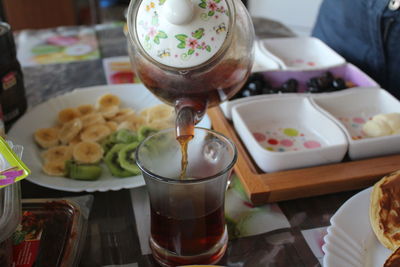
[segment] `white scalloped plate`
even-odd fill
[[[391,253],[391,251],[383,246],[377,239],[370,225],[369,215],[370,195],[372,188],[368,188],[355,195],[342,205],[331,219],[331,225],[327,230],[328,234],[324,238],[325,243],[322,248],[325,254],[323,261],[323,267],[371,267],[382,266]]]
[[[97,98],[106,93],[112,93],[119,96],[122,101],[121,107],[131,107],[138,111],[144,108],[152,106],[162,102],[154,96],[141,84],[126,84],[122,85],[114,85],[96,86],[84,88],[78,88],[73,91],[51,99],[37,106],[30,110],[15,123],[8,134],[8,138],[16,144],[24,146],[24,151],[23,160],[31,170],[32,174],[27,179],[32,182],[45,187],[66,191],[75,192],[80,192],[84,191],[88,192],[101,191],[118,190],[126,188],[134,188],[144,185],[144,181],[142,175],[125,178],[120,178],[112,177],[107,168],[103,168],[103,173],[99,180],[93,181],[81,181],[60,177],[52,177],[43,173],[41,169],[42,164],[40,156],[41,151],[35,143],[33,139],[33,134],[36,129],[54,125],[58,111],[64,108],[77,106],[83,104],[95,104]],[[207,114],[199,124],[198,127],[211,128],[211,122]]]

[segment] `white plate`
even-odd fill
[[[391,253],[391,251],[383,246],[377,239],[371,227],[369,217],[369,211],[370,195],[372,187],[358,193],[343,204],[331,219],[331,226],[327,228],[328,233],[324,239],[325,243],[322,248],[325,254],[323,262],[323,267],[371,267],[382,266]]]
[[[103,173],[99,180],[95,181],[81,181],[60,177],[52,177],[43,173],[41,169],[42,164],[40,156],[41,151],[35,143],[33,139],[33,134],[36,129],[54,125],[58,111],[64,108],[77,106],[83,104],[95,104],[97,98],[106,93],[112,93],[119,96],[122,101],[122,107],[131,107],[138,111],[162,102],[154,96],[141,84],[125,84],[123,85],[114,85],[98,86],[76,89],[71,92],[51,99],[35,107],[29,111],[16,122],[8,134],[8,138],[16,144],[24,146],[24,151],[23,160],[31,170],[32,174],[27,179],[32,182],[45,187],[61,190],[75,192],[85,191],[90,192],[98,191],[119,190],[125,188],[132,188],[144,185],[144,181],[142,176],[137,176],[125,178],[120,178],[112,177],[107,168],[103,168]],[[211,122],[207,114],[199,124],[198,127],[211,128]]]

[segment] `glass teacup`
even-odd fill
[[[224,216],[224,198],[228,178],[237,158],[237,152],[235,146],[229,139],[214,131],[196,127],[194,137],[188,144],[188,163],[186,173],[187,178],[181,179],[181,145],[176,141],[175,128],[161,131],[145,139],[136,150],[136,161],[142,172],[149,192],[151,211],[151,230],[150,245],[155,259],[163,266],[171,266],[191,264],[212,264],[218,262],[225,253],[228,237]]]

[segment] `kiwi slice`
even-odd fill
[[[117,137],[116,139],[117,132],[113,132],[113,133],[109,135],[105,138],[100,141],[100,145],[101,145],[104,151],[104,155],[105,154],[117,143]]]
[[[99,165],[95,164],[79,164],[70,160],[66,162],[66,164],[67,174],[69,178],[80,180],[96,180],[100,177],[102,172],[102,168]]]
[[[102,147],[104,151],[104,154],[106,154],[116,143],[110,136],[106,138],[101,141],[100,144]]]
[[[116,132],[115,140],[116,138],[116,143],[122,143],[126,144],[138,141],[138,137],[136,133],[130,130],[126,129],[121,129]]]
[[[144,139],[152,134],[156,133],[157,131],[158,133],[158,130],[148,126],[141,126],[138,131],[138,135],[139,141],[145,140]]]
[[[117,143],[117,138],[116,138],[118,131],[114,131],[116,132],[111,133],[106,139],[110,141],[111,142]]]
[[[174,135],[173,136],[163,135],[157,135],[155,136],[154,136],[143,144],[142,149],[143,153],[146,153],[148,157],[152,157],[152,155],[159,155],[160,151],[166,151],[171,150],[169,151],[173,152],[177,141]]]
[[[135,175],[139,175],[141,172],[137,165],[136,166],[135,151],[136,149],[139,144],[138,142],[134,142],[134,143],[129,144],[122,148],[118,153],[118,160],[122,168],[123,168],[131,172]]]
[[[118,160],[118,154],[120,150],[126,146],[126,144],[115,144],[107,153],[104,159],[104,160],[112,175],[118,177],[122,177],[120,178],[134,176],[134,174],[126,169],[122,168]]]

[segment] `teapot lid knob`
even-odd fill
[[[195,12],[193,4],[191,0],[168,0],[165,4],[164,8],[163,9],[163,15],[171,24],[180,25],[188,24],[193,18]]]

